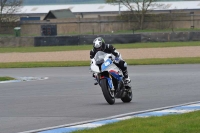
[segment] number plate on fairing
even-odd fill
[[[105,60],[107,61],[103,63],[101,67],[102,71],[103,71],[113,62],[109,59],[107,60]]]

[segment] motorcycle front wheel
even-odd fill
[[[114,104],[115,102],[114,92],[112,92],[108,84],[107,79],[102,79],[100,82],[100,86],[101,86],[104,97],[106,100],[110,105]]]

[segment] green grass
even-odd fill
[[[136,30],[126,30],[112,31],[114,32],[110,31],[101,33],[99,32],[94,32],[94,34],[91,28],[91,32],[83,33],[80,34],[83,35],[91,35],[95,34],[93,35],[110,34],[108,35],[117,34],[131,34],[136,33],[134,34],[141,33],[150,33],[155,32],[153,33],[158,32],[156,33],[161,32],[159,33],[168,32],[172,32],[172,29],[152,29]],[[196,28],[192,29],[191,28],[189,29],[185,28],[175,29],[174,27],[173,31],[176,32],[189,32],[196,31],[200,31],[200,29]],[[77,32],[73,32],[71,33],[63,34],[59,34],[59,36],[72,35],[79,35],[79,33]]]
[[[84,130],[80,131],[72,132],[75,133],[199,133],[200,131],[200,111],[198,111],[189,113],[174,115],[170,115],[159,117],[138,118],[135,118],[114,123],[102,126],[97,128]]]
[[[148,33],[155,32],[159,32],[163,33],[164,32],[172,32],[172,29],[146,29],[142,30],[135,30],[134,33],[147,33],[150,32]],[[181,28],[179,29],[173,29],[174,32],[187,32],[196,31],[200,31],[200,29],[196,28],[192,29]],[[125,30],[121,31],[114,31],[114,34],[128,34],[133,33],[133,30]]]
[[[36,47],[1,47],[0,49],[0,53],[4,53],[17,52],[23,53],[30,52],[50,52],[63,51],[67,51],[82,50],[88,50],[92,48],[92,45],[82,45],[80,46],[52,46]]]
[[[4,63],[0,63],[0,68],[26,68],[43,67],[66,67],[83,66],[88,66],[89,68],[90,63],[89,59],[88,61],[65,61],[47,62],[22,62]],[[127,65],[150,65],[167,64],[200,64],[200,57],[192,57],[188,58],[168,58],[160,59],[162,58],[154,59],[156,58],[150,59],[131,59],[125,61],[129,64]]]
[[[14,80],[14,78],[10,77],[0,77],[0,81],[5,81],[10,80]]]
[[[114,48],[115,47],[118,49],[124,49],[139,48],[160,48],[164,47],[162,48],[167,47],[176,47],[191,46],[200,46],[200,41],[193,41],[191,42],[154,42],[144,43],[140,43],[124,44],[114,44]]]
[[[29,52],[47,52],[62,51],[66,51],[83,50],[91,50],[92,48],[92,44],[90,45],[86,45],[68,46],[54,46],[36,47],[0,47],[0,53],[20,52],[22,53]],[[191,42],[163,42],[145,43],[140,43],[122,44],[112,44],[118,49],[130,49],[139,48],[149,48],[166,47],[173,47],[190,46],[200,46],[200,41],[193,41]]]
[[[0,63],[0,68],[28,68],[43,67],[66,67],[81,66],[89,66],[90,62],[91,61],[58,61],[54,62],[20,62],[4,63]]]
[[[14,37],[14,33],[12,34],[0,34],[0,37]]]
[[[161,58],[145,59],[132,59],[126,60],[129,65],[153,65],[168,64],[200,64],[200,57],[185,57],[181,58]]]

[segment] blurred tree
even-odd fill
[[[21,7],[22,7],[23,1],[24,0],[0,0],[0,24],[3,22],[12,22],[16,20],[17,19],[16,15],[13,14],[19,12]]]
[[[138,23],[138,29],[142,29],[145,27],[143,27],[145,16],[146,14],[154,9],[158,8],[159,7],[163,5],[160,4],[155,2],[158,0],[106,0],[107,3],[113,4],[120,3],[125,6],[126,6],[129,12],[129,16],[128,14],[129,18],[131,14],[132,18],[134,17]]]

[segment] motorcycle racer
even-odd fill
[[[95,55],[98,51],[102,51],[106,53],[113,54],[115,57],[114,61],[115,65],[121,69],[125,78],[124,81],[126,83],[130,83],[131,81],[128,75],[127,67],[127,63],[123,60],[121,54],[116,50],[117,49],[112,46],[114,45],[108,44],[107,45],[102,37],[98,37],[94,39],[93,44],[93,48],[90,52],[90,59],[93,59]],[[94,78],[94,75],[93,76]]]

